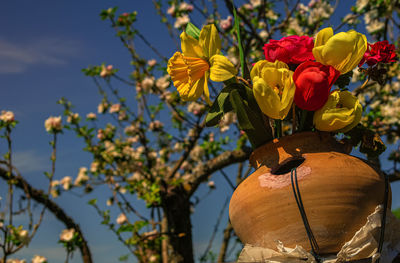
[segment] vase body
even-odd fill
[[[284,246],[293,248],[298,244],[307,250],[311,250],[309,240],[293,192],[291,180],[291,168],[296,167],[299,189],[306,214],[312,231],[318,244],[320,254],[333,254],[338,252],[345,243],[351,239],[354,235],[366,222],[367,216],[371,214],[379,204],[383,204],[385,189],[384,177],[377,171],[362,160],[347,154],[348,149],[327,133],[304,132],[282,138],[256,149],[250,157],[250,163],[257,169],[237,187],[230,201],[229,214],[232,225],[236,233],[243,243],[267,248],[276,249],[277,241],[283,242]]]

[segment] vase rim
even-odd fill
[[[343,142],[339,142],[331,133],[318,131],[316,132],[309,131],[305,132],[301,132],[279,138],[265,144],[255,149],[251,154],[249,160],[250,164],[255,168],[257,168],[264,163],[265,159],[271,158],[273,154],[280,155],[284,152],[288,155],[286,159],[292,157],[300,157],[303,153],[322,152],[327,152],[334,151],[344,153],[349,153],[350,151]]]

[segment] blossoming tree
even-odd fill
[[[4,111],[0,117],[0,124],[9,146],[8,153],[2,161],[1,178],[9,183],[8,215],[1,218],[3,262],[8,262],[9,256],[27,245],[40,226],[45,209],[51,211],[67,227],[60,235],[60,241],[66,249],[68,257],[76,249],[80,250],[84,262],[92,262],[90,250],[80,226],[58,206],[56,197],[74,188],[87,193],[100,185],[108,186],[109,197],[106,205],[93,200],[89,203],[108,227],[139,262],[194,262],[191,215],[194,202],[193,197],[200,185],[207,184],[213,190],[215,185],[209,178],[219,171],[233,188],[251,172],[246,163],[251,151],[248,141],[253,145],[264,143],[265,137],[252,140],[252,131],[256,135],[269,129],[255,120],[258,129],[239,129],[237,119],[243,118],[227,111],[222,117],[218,112],[213,116],[215,128],[205,128],[206,112],[218,94],[223,94],[222,87],[208,81],[225,82],[235,77],[242,67],[243,83],[252,80],[254,96],[259,108],[254,109],[276,120],[284,120],[291,110],[293,101],[304,111],[322,110],[306,121],[320,130],[346,132],[361,122],[361,127],[369,128],[359,149],[379,166],[379,158],[373,153],[382,152],[383,146],[379,138],[383,136],[389,144],[395,144],[400,136],[399,64],[395,60],[394,47],[385,42],[368,43],[364,35],[353,31],[333,34],[343,28],[362,30],[359,21],[365,21],[366,30],[374,41],[385,40],[398,44],[399,20],[393,15],[399,11],[399,1],[370,1],[358,0],[335,30],[323,28],[335,14],[337,6],[326,0],[314,0],[306,3],[283,1],[283,5],[272,1],[252,0],[236,8],[231,1],[191,1],[187,3],[181,0],[157,1],[153,4],[173,40],[181,39],[181,51],[174,54],[162,54],[146,38],[146,33],[135,29],[136,12],[118,14],[116,7],[101,11],[101,18],[111,23],[123,45],[129,52],[133,72],[127,77],[119,75],[118,69],[106,64],[91,66],[82,71],[92,79],[102,97],[96,113],[87,113],[85,117],[73,111],[72,103],[63,98],[58,101],[64,108],[64,125],[60,117],[52,117],[45,121],[45,129],[52,135],[53,161],[52,171],[46,174],[50,182],[46,192],[35,189],[17,172],[12,163],[11,132],[16,123],[13,113]],[[81,168],[75,179],[68,177],[55,180],[56,140],[64,130],[70,130],[83,138],[84,150],[92,154],[93,162]],[[44,205],[40,220],[26,229],[13,225],[13,191],[19,187],[29,199]],[[218,257],[214,259],[209,247],[199,260],[224,262],[229,259],[228,246],[234,234],[231,224],[227,221]],[[146,60],[134,47],[139,44],[145,44],[158,56],[158,60]],[[400,178],[395,164],[400,160],[399,151],[394,151],[390,157],[395,167],[390,172],[390,179],[394,181]],[[135,93],[134,103],[120,95],[120,89],[128,85]],[[351,81],[360,85],[350,91],[343,90],[331,92],[331,86],[343,87]],[[238,174],[235,178],[226,175],[223,169],[236,163]],[[135,208],[136,197],[144,201],[149,212],[144,213]],[[235,12],[240,20],[241,35],[239,39],[232,18]],[[204,26],[188,23],[193,16],[202,16]],[[332,50],[331,42],[346,42],[341,50]],[[116,207],[120,212],[118,218],[112,218],[108,206]],[[364,103],[367,116],[361,119],[362,108],[356,102],[356,98]],[[283,121],[277,133],[286,133],[288,124]],[[223,7],[232,13],[224,20],[221,15]],[[346,111],[338,115],[336,107],[339,103]],[[37,255],[34,262],[47,262],[44,257]],[[342,115],[347,113],[352,117],[338,122]],[[293,72],[290,65],[303,63]],[[247,67],[243,67],[244,57],[249,58]],[[276,36],[285,37],[281,41],[273,40]],[[353,70],[359,64],[369,66]],[[29,206],[23,211],[30,214]],[[245,69],[252,68],[251,74]]]

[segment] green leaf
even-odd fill
[[[240,59],[241,65],[241,71],[242,75],[245,79],[249,79],[249,71],[246,64],[245,60],[244,53],[241,41],[240,30],[240,20],[237,15],[236,10],[236,8],[232,0],[232,6],[234,17],[234,24],[237,35],[239,52]]]
[[[120,256],[118,260],[121,261],[128,261],[129,257],[129,254],[124,255]]]
[[[49,172],[44,172],[44,175],[48,178],[50,179],[52,176]]]
[[[359,147],[360,152],[365,154],[370,157],[378,156],[386,150],[386,146],[385,145],[378,134],[371,130],[365,127],[360,124],[358,125],[345,134],[350,137],[348,140],[352,146],[356,146],[360,143],[360,149]]]
[[[92,200],[88,201],[88,204],[91,205],[96,205],[97,201],[97,199],[90,199]]]
[[[400,219],[400,208],[397,209],[392,211],[392,212],[395,216],[396,217],[399,219]]]
[[[228,86],[233,84],[237,84],[236,77],[232,77],[232,78],[225,81],[224,82],[225,86]]]
[[[198,40],[199,38],[200,33],[200,29],[198,29],[195,25],[190,22],[187,25],[185,30],[186,34],[187,34],[192,37]]]
[[[129,225],[131,224],[127,225],[124,225],[120,226],[116,232],[118,233],[116,234],[119,234],[123,232],[132,232],[133,228],[134,229],[133,225]]]
[[[232,110],[232,105],[230,104],[229,95],[232,89],[233,88],[229,86],[224,88],[223,88],[212,105],[206,117],[206,125],[207,127],[211,127],[217,125],[222,117],[223,117],[223,114],[228,112]]]
[[[353,73],[353,71],[349,71],[348,73],[340,75],[334,84],[335,85],[341,90],[343,90],[347,88],[347,87],[350,83]]]
[[[253,126],[249,119],[249,117],[246,111],[245,106],[238,90],[233,90],[230,94],[229,98],[232,105],[234,111],[236,112],[240,128],[244,130],[251,130],[255,128]]]

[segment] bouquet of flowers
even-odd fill
[[[348,89],[349,80],[355,68],[365,75],[366,80],[362,87],[371,79],[380,82],[382,70],[382,64],[396,61],[395,47],[386,40],[372,44],[368,43],[366,36],[354,30],[334,34],[333,29],[328,27],[321,30],[315,37],[293,35],[270,41],[264,45],[265,58],[255,62],[249,72],[240,41],[239,24],[235,17],[235,25],[238,36],[242,76],[237,76],[237,70],[227,58],[221,54],[221,41],[216,28],[213,24],[204,26],[201,30],[189,23],[180,37],[182,52],[176,52],[169,60],[167,70],[182,99],[189,101],[198,100],[201,96],[209,105],[209,111],[206,120],[206,126],[213,126],[218,124],[224,114],[232,111],[236,113],[240,129],[245,132],[254,149],[274,139],[290,133],[315,130],[336,133],[345,133],[354,145],[361,143],[360,134],[365,137],[367,128],[358,125],[362,116],[363,108],[359,100]],[[224,82],[225,86],[219,93],[213,103],[210,99],[208,83],[209,79],[216,82]],[[369,136],[372,140],[372,151],[381,153],[385,148],[379,137]],[[338,88],[332,88],[334,84]]]

